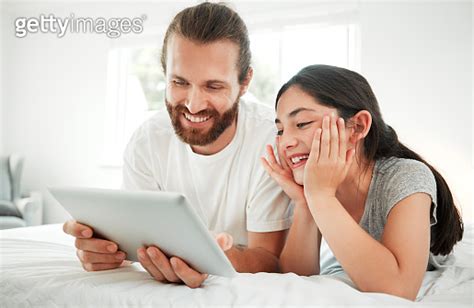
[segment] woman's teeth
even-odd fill
[[[303,160],[307,160],[309,156],[310,155],[304,155],[300,156],[292,157],[291,160],[293,164],[296,164]]]
[[[200,123],[206,121],[211,117],[207,116],[209,117],[198,117],[190,115],[185,113],[184,115],[186,119],[194,123]]]

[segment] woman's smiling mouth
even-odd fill
[[[288,157],[290,163],[289,164],[292,169],[295,169],[305,164],[309,156],[309,154],[305,154],[297,153],[299,154],[290,155],[292,156]]]

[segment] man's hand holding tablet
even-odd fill
[[[195,270],[178,257],[173,257],[169,258],[157,247],[151,246],[149,247],[145,247],[138,249],[138,254],[139,260],[142,265],[149,273],[152,276],[158,281],[165,281],[178,283],[183,282],[188,286],[192,288],[196,288],[200,286],[209,275],[201,273]],[[233,238],[229,234],[225,233],[221,233],[216,236],[217,242],[223,251],[226,251],[232,247]]]
[[[86,271],[96,271],[112,269],[131,264],[126,258],[126,253],[122,251],[118,250],[118,245],[110,241],[93,237],[93,229],[86,225],[77,222],[73,220],[69,220],[64,223],[63,228],[64,232],[73,236],[76,238],[75,245],[77,249],[77,255]],[[196,288],[200,286],[209,275],[200,273],[188,265],[182,260],[177,257],[168,258],[158,247],[154,246],[144,247],[138,248],[137,253],[140,263],[155,280],[165,282],[183,283],[192,288]],[[226,233],[220,233],[214,236],[217,242],[224,252],[231,248],[233,244],[233,240],[232,236]]]
[[[77,249],[77,255],[81,262],[84,269],[88,271],[95,271],[111,269],[115,269],[123,264],[127,264],[125,252],[118,250],[118,246],[116,243],[106,240],[93,237],[93,230],[89,227],[72,220],[64,222],[63,228],[64,232],[76,238],[75,245]]]
[[[231,277],[236,273],[224,252],[233,246],[233,238],[228,234],[211,235],[204,226],[202,222],[187,203],[185,198],[179,194],[158,192],[132,192],[113,190],[74,188],[54,188],[49,191],[76,220],[69,220],[63,225],[64,232],[76,237],[77,254],[85,270],[90,271],[113,269],[130,263],[126,260],[139,261],[154,279],[165,282],[184,283],[192,288],[199,287],[209,274]]]

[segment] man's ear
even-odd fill
[[[247,74],[245,78],[240,86],[240,96],[244,95],[247,91],[253,76],[253,68],[251,67],[249,67]]]
[[[350,135],[349,139],[350,143],[355,144],[360,140],[366,137],[371,128],[372,120],[371,114],[366,110],[362,110],[349,119],[351,124],[349,127],[350,129]]]

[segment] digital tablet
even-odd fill
[[[118,244],[119,248],[127,254],[127,260],[138,261],[137,254],[137,249],[143,246],[155,245],[169,257],[174,256],[178,257],[199,272],[226,277],[233,277],[236,272],[226,256],[194,210],[182,194],[167,192],[133,191],[87,188],[48,188],[52,195],[71,215],[75,220],[89,226],[94,229],[94,236],[110,240]]]

